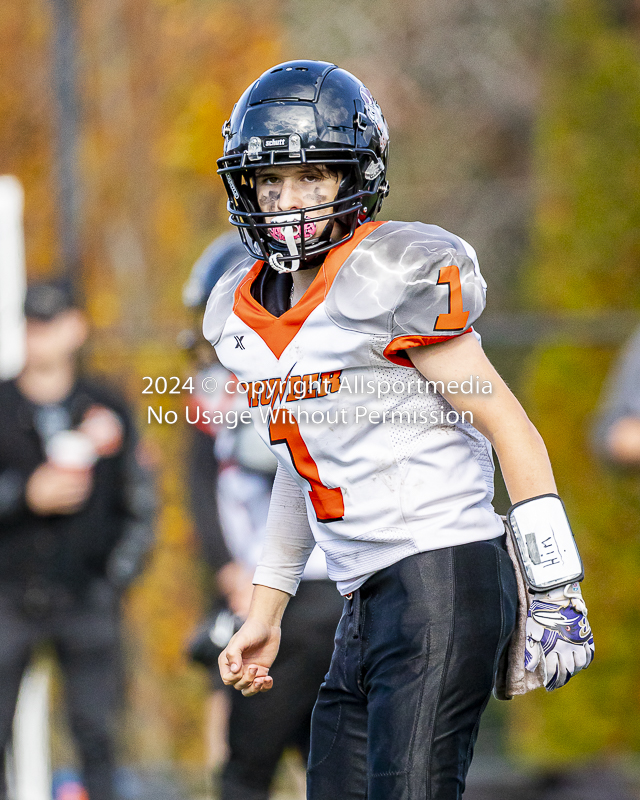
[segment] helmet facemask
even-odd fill
[[[268,262],[277,272],[290,272],[315,266],[318,262],[318,257],[350,239],[358,225],[372,216],[371,201],[379,195],[384,172],[382,165],[372,181],[364,177],[365,170],[374,171],[378,160],[373,152],[355,154],[349,151],[323,149],[312,153],[309,159],[303,150],[300,159],[278,159],[273,151],[255,153],[253,162],[249,164],[244,157],[221,158],[219,173],[223,176],[229,197],[227,205],[231,223],[238,227],[245,246],[254,257]],[[294,166],[306,163],[343,174],[335,199],[323,203],[289,211],[259,211],[256,192],[256,173],[266,166]],[[317,238],[315,232],[319,222],[328,222]],[[364,172],[361,166],[362,160],[367,162]],[[236,160],[237,164],[223,164]]]

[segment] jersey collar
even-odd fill
[[[257,261],[236,289],[234,308],[234,313],[249,327],[260,336],[270,350],[278,359],[297,334],[308,317],[325,298],[341,267],[354,250],[364,239],[385,222],[371,222],[361,225],[347,242],[331,250],[310,286],[297,304],[279,317],[270,314],[251,294],[251,286],[264,265],[264,261]]]

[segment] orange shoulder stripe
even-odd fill
[[[458,334],[443,336],[412,335],[396,337],[387,345],[383,353],[384,357],[391,362],[399,365],[413,368],[414,366],[410,359],[401,352],[415,347],[433,344],[449,340],[471,332],[473,330],[471,327]]]

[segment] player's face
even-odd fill
[[[335,199],[340,185],[341,175],[329,172],[324,166],[302,165],[274,166],[258,170],[256,177],[256,187],[258,204],[261,212],[273,212],[274,216],[265,218],[266,222],[277,222],[278,218],[291,221],[290,213],[297,210],[330,202]],[[321,235],[329,220],[323,220],[316,223],[310,220],[332,212],[332,207],[327,208],[309,212],[305,215],[306,221],[304,235],[306,239],[314,239]],[[284,241],[284,229],[276,225],[269,230],[274,239]],[[299,238],[299,229],[295,228],[295,238]]]

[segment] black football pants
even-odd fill
[[[517,589],[512,565],[501,538],[413,555],[375,574],[345,602],[329,673],[322,687],[313,713],[307,789],[308,800],[457,800],[462,796],[482,713],[492,691],[499,658],[512,633],[516,619]]]

